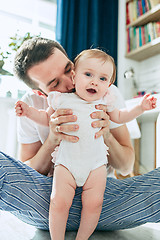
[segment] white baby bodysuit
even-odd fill
[[[75,123],[79,125],[79,130],[75,132],[70,132],[69,135],[75,135],[79,137],[79,141],[76,143],[69,142],[62,139],[55,156],[55,151],[53,154],[53,160],[56,166],[60,164],[64,166],[70,171],[74,178],[76,182],[77,186],[83,186],[87,179],[91,171],[105,164],[106,165],[108,161],[107,158],[107,147],[104,143],[103,137],[95,139],[95,133],[98,132],[98,129],[91,126],[93,120],[90,116],[90,114],[97,110],[95,109],[95,105],[100,104],[106,104],[103,99],[89,103],[79,97],[74,93],[68,93],[50,92],[48,98],[48,102],[52,107],[55,111],[58,108],[69,108],[73,110],[73,114],[77,116],[77,122]],[[110,111],[112,111],[112,107],[110,105]]]

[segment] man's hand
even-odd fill
[[[110,132],[109,127],[110,123],[109,121],[110,119],[107,113],[106,114],[107,108],[107,106],[106,105],[98,104],[100,105],[96,105],[96,109],[101,110],[103,111],[98,111],[94,112],[91,114],[91,118],[95,119],[99,119],[99,120],[92,122],[92,127],[97,128],[102,128],[95,134],[95,138],[97,138],[103,135],[104,137],[105,135],[105,137],[110,135]]]
[[[60,143],[61,140],[64,140],[72,142],[78,142],[79,138],[75,136],[70,135],[66,134],[72,131],[77,131],[79,128],[80,127],[76,124],[66,124],[64,123],[75,122],[77,121],[77,118],[73,113],[71,109],[57,109],[52,115],[50,119],[50,123],[49,123],[51,131],[50,130],[50,135],[54,134],[54,139],[56,136],[57,141]]]

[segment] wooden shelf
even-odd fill
[[[136,61],[142,61],[155,55],[160,54],[160,37],[159,37],[148,43],[128,53],[126,53],[125,57]],[[160,3],[153,8],[138,18],[133,22],[127,25],[126,26],[126,30],[130,27],[135,27],[142,26],[150,22],[153,22],[160,21]],[[131,0],[126,0],[126,3],[130,1]]]
[[[157,21],[160,20],[160,4],[159,4],[153,8],[138,18],[133,22],[132,23],[127,25],[126,28],[131,27],[143,25],[149,22]]]
[[[125,57],[133,60],[140,61],[144,60],[155,55],[160,53],[160,37],[153,40],[153,41],[146,44],[126,54]]]

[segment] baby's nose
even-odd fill
[[[97,80],[95,79],[91,81],[91,85],[97,85]]]

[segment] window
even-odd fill
[[[11,52],[11,49],[7,46],[11,42],[10,37],[14,37],[17,32],[18,35],[23,37],[28,31],[33,35],[39,35],[51,39],[55,39],[56,14],[57,9],[57,5],[56,0],[4,0],[0,5],[0,17],[1,27],[0,32],[1,30],[0,47],[4,52],[9,51]],[[14,77],[1,76],[0,96],[4,95],[4,92],[9,91],[14,94],[13,98],[17,94],[17,90],[22,88],[26,89],[26,87],[18,80],[16,85],[15,80],[12,79],[13,85],[10,79]],[[13,59],[16,52],[12,51],[11,57],[6,60],[3,68],[13,74]],[[15,85],[18,89],[15,90]],[[10,80],[10,83],[7,82]]]

